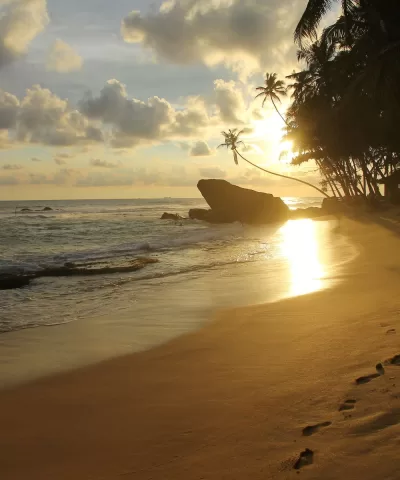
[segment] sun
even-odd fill
[[[293,142],[288,140],[284,140],[286,141],[281,141],[279,146],[280,150],[279,155],[279,159],[282,163],[289,164],[291,163],[294,156],[293,147]]]

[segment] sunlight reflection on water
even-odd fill
[[[286,223],[280,230],[282,237],[281,249],[283,255],[288,261],[290,273],[290,296],[298,296],[316,291],[322,289],[322,279],[325,274],[322,260],[321,243],[318,239],[317,224],[311,220],[306,219],[302,220],[293,220]]]

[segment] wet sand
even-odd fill
[[[396,479],[400,470],[398,451],[400,428],[400,371],[395,355],[400,353],[400,300],[399,295],[400,269],[399,238],[388,229],[372,223],[361,223],[345,220],[340,229],[359,245],[360,255],[346,268],[341,283],[331,289],[270,304],[223,311],[203,330],[176,339],[160,347],[45,379],[0,393],[0,473],[3,480],[84,479],[173,479],[198,480],[296,478],[296,465],[308,479]]]

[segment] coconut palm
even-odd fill
[[[329,196],[321,189],[310,183],[297,178],[291,177],[268,170],[265,169],[255,164],[241,155],[237,148],[241,145],[245,145],[243,141],[239,140],[240,135],[244,132],[242,130],[238,132],[237,129],[229,129],[228,132],[221,132],[224,138],[224,143],[220,144],[217,148],[223,147],[230,148],[233,154],[234,161],[237,166],[238,164],[238,157],[254,167],[268,174],[295,181],[303,184],[315,189],[320,193],[329,198]]]
[[[276,72],[271,74],[267,73],[265,80],[265,86],[260,86],[255,89],[261,92],[254,98],[264,97],[262,104],[262,107],[264,107],[266,100],[270,99],[276,111],[282,119],[285,124],[287,123],[284,117],[282,116],[277,107],[275,101],[281,103],[280,96],[286,96],[286,88],[284,83],[282,80],[278,80]]]
[[[305,10],[296,28],[294,35],[296,42],[301,43],[306,38],[311,39],[315,39],[317,35],[317,29],[322,19],[328,12],[332,8],[333,4],[332,0],[309,0]],[[343,16],[348,19],[352,11],[357,7],[358,1],[354,0],[341,0],[342,6]]]
[[[355,13],[361,8],[365,13],[366,22],[381,36],[389,40],[397,36],[399,32],[399,19],[398,0],[340,0],[342,8],[342,18],[346,32],[347,42],[351,43],[352,35],[351,31],[354,26],[353,19]],[[328,12],[339,0],[308,0],[306,8],[296,28],[294,35],[295,41],[301,44],[304,39],[315,39],[317,35],[317,29],[322,19]],[[357,20],[356,27],[360,25],[359,19]]]

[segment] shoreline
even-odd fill
[[[125,310],[103,313],[64,323],[56,323],[38,327],[7,332],[0,335],[0,390],[10,388],[48,376],[94,364],[113,358],[154,348],[186,333],[204,328],[219,310],[243,307],[250,305],[264,305],[310,292],[332,287],[340,273],[357,254],[357,250],[347,237],[335,234],[336,222],[329,217],[316,220],[300,220],[289,222],[279,229],[280,256],[260,258],[253,262],[233,263],[222,268],[200,271],[200,277],[195,269],[191,276],[172,277],[161,285],[146,283],[142,286],[149,296],[141,298],[135,293],[135,304]],[[151,305],[156,298],[160,306]],[[342,251],[342,256],[338,256],[335,251]],[[246,288],[241,284],[246,278]]]
[[[7,480],[55,478],[76,480],[130,478],[153,479],[292,478],[295,458],[306,447],[316,452],[313,464],[305,467],[309,479],[361,478],[365,479],[388,478],[400,468],[395,439],[400,431],[400,404],[396,384],[400,385],[400,375],[395,366],[386,366],[387,373],[362,385],[354,385],[355,378],[373,373],[375,364],[398,353],[397,336],[386,332],[400,327],[400,302],[397,298],[400,267],[398,255],[399,238],[381,227],[345,219],[341,227],[360,247],[360,254],[342,275],[344,281],[330,289],[263,305],[225,309],[199,331],[186,334],[154,349],[113,359],[0,392],[0,421],[3,431],[0,441],[3,479]],[[301,435],[302,427],[331,421],[327,428],[318,427],[316,433],[306,438]],[[348,399],[355,400],[355,408],[339,412],[340,405]],[[386,461],[378,462],[373,452],[381,451]]]

